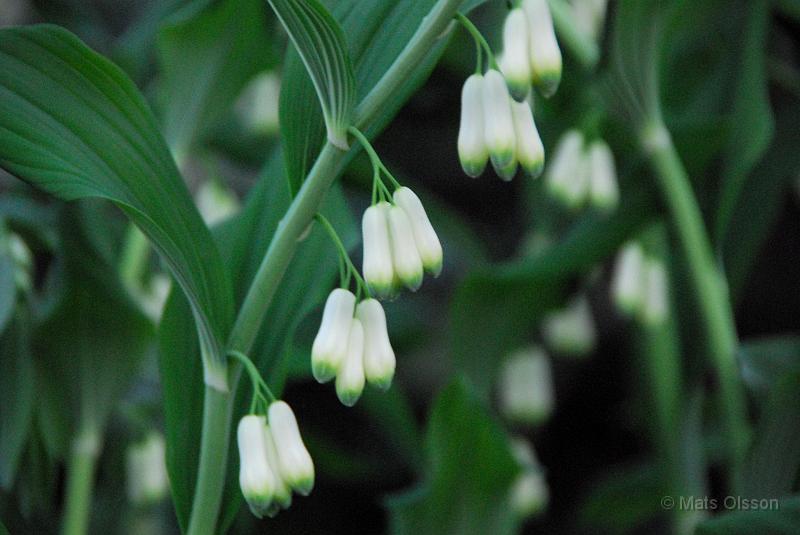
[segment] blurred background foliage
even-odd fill
[[[456,151],[461,85],[474,66],[473,45],[463,30],[454,32],[422,87],[404,87],[374,129],[377,150],[401,182],[418,192],[445,247],[445,272],[419,292],[386,304],[389,329],[398,358],[397,380],[388,394],[368,390],[359,406],[347,410],[310,377],[309,352],[324,298],[335,280],[336,252],[318,228],[303,242],[268,313],[252,355],[268,382],[294,406],[317,467],[317,488],[273,520],[257,521],[239,504],[236,455],[231,456],[223,525],[232,533],[690,533],[795,533],[800,531],[797,472],[800,461],[800,281],[800,183],[800,3],[795,0],[676,0],[659,2],[661,39],[658,54],[662,114],[689,175],[719,262],[727,276],[740,345],[736,354],[752,427],[740,496],[781,499],[778,511],[690,511],[662,506],[664,495],[724,497],[724,441],[694,297],[657,188],[625,114],[607,104],[606,87],[614,31],[636,56],[638,28],[619,28],[626,2],[609,2],[607,19],[595,37],[556,23],[565,61],[562,87],[552,99],[535,101],[536,120],[549,155],[563,132],[575,127],[605,138],[615,152],[622,200],[614,214],[563,211],[538,182],[521,176],[507,184],[491,174],[472,181],[461,173]],[[64,466],[82,445],[99,454],[91,514],[92,533],[175,533],[191,505],[202,405],[202,366],[182,358],[199,352],[186,298],[174,291],[161,314],[170,284],[157,256],[134,253],[142,245],[120,211],[101,201],[60,202],[4,173],[0,175],[0,520],[11,533],[57,532],[68,485]],[[302,68],[273,14],[262,0],[0,0],[0,26],[45,22],[62,25],[122,68],[146,96],[185,181],[212,230],[239,304],[291,196],[286,180],[308,169],[284,169],[277,108],[293,110],[292,120],[314,128],[318,103],[297,71]],[[671,315],[655,329],[624,320],[609,301],[609,282],[616,253],[630,239],[638,239],[669,267]],[[362,97],[386,66],[386,50],[400,50],[413,25],[375,40],[378,25],[422,18],[430,3],[328,1],[327,5],[344,26]],[[502,368],[510,356],[534,345],[549,349],[555,398],[552,414],[533,423],[516,421],[502,410]],[[324,210],[358,258],[358,216],[368,204],[372,167],[360,153],[328,196]],[[560,349],[543,328],[546,319],[581,295],[588,299],[595,336],[580,356]],[[173,490],[131,491],[131,452],[155,433],[165,436]],[[506,2],[488,1],[473,12],[476,23],[498,49]],[[526,509],[512,499],[515,487],[524,476],[538,476],[538,502]],[[535,459],[519,454],[510,437],[535,449]]]

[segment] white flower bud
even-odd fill
[[[584,296],[578,296],[565,309],[549,314],[545,319],[543,325],[543,335],[549,347],[555,351],[564,355],[577,356],[585,356],[593,350],[595,343],[596,335],[595,328],[588,301]]]
[[[394,203],[405,211],[410,221],[415,242],[424,268],[436,278],[441,272],[443,260],[442,246],[420,200],[412,190],[406,187],[401,187],[394,192],[393,197]]]
[[[484,128],[485,124],[483,106],[483,95],[484,77],[479,74],[472,74],[465,82],[462,90],[461,109],[461,115],[458,140],[458,151],[461,164],[465,174],[473,178],[482,174],[488,161],[488,151],[485,140]]]
[[[510,103],[511,99],[503,76],[497,70],[491,69],[484,76],[483,97],[483,105],[485,124],[485,141],[495,170],[506,169],[515,159],[516,135],[514,129]]]
[[[131,502],[136,505],[151,504],[163,499],[167,494],[169,485],[165,460],[165,446],[163,437],[159,433],[151,432],[143,441],[130,447],[127,453],[126,465],[127,471],[127,486],[128,496]]]
[[[549,491],[543,471],[529,442],[523,439],[512,439],[512,452],[515,458],[521,466],[522,471],[512,486],[510,492],[510,501],[512,509],[519,517],[524,518],[533,516],[543,511],[549,502]]]
[[[286,509],[290,507],[292,502],[292,497],[291,488],[280,472],[280,463],[272,432],[269,426],[264,418],[265,424],[263,428],[265,437],[265,445],[268,463],[273,472],[276,477],[276,486],[274,494],[274,500],[281,508]]]
[[[392,259],[390,236],[388,222],[388,213],[390,206],[388,202],[382,202],[368,208],[364,213],[362,221],[363,247],[363,264],[362,269],[364,278],[371,291],[381,297],[388,297],[394,293],[394,271]]]
[[[544,169],[545,157],[544,148],[535,123],[530,105],[526,102],[511,102],[516,138],[516,156],[526,173],[533,178],[538,177]]]
[[[313,488],[315,475],[313,462],[302,440],[294,414],[289,405],[282,401],[275,401],[270,406],[268,412],[270,426],[279,461],[279,472],[284,480],[296,491],[302,495],[307,496]]]
[[[663,263],[659,260],[647,260],[644,266],[644,274],[646,291],[644,296],[644,300],[642,312],[643,319],[646,324],[653,326],[660,325],[666,320],[668,313],[668,286],[666,269]]]
[[[644,256],[641,246],[636,242],[629,242],[623,247],[618,256],[611,284],[612,300],[620,311],[625,315],[632,316],[643,307],[644,297],[643,293],[644,283]]]
[[[393,205],[388,210],[389,227],[391,240],[394,271],[402,283],[411,290],[415,291],[421,286],[423,275],[423,267],[419,252],[417,248],[410,220],[404,209]]]
[[[617,175],[612,152],[606,143],[600,139],[592,143],[588,150],[590,173],[590,194],[591,202],[598,208],[604,211],[612,211],[617,207],[619,200],[619,192],[617,182]]]
[[[345,406],[352,407],[357,402],[363,391],[365,382],[364,367],[364,329],[359,319],[352,318],[350,332],[347,355],[336,378],[336,390],[338,398]]]
[[[356,297],[348,290],[339,288],[332,291],[326,302],[320,328],[312,346],[312,372],[317,382],[326,382],[333,378],[337,373],[347,354],[348,341],[350,328],[355,308]]]
[[[211,179],[202,183],[195,196],[196,205],[203,219],[208,226],[216,225],[218,223],[235,215],[240,209],[240,204],[234,192],[219,180]]]
[[[563,135],[555,149],[547,174],[547,186],[550,192],[565,205],[573,210],[579,208],[584,201],[588,192],[588,167],[583,148],[584,142],[583,135],[575,130],[571,130]]]
[[[537,347],[533,347],[513,354],[505,361],[501,374],[498,392],[501,410],[504,416],[513,421],[533,425],[537,425],[548,419],[553,409],[554,403],[553,382],[550,364],[548,357],[542,349]]]
[[[368,382],[384,390],[388,389],[391,384],[394,375],[396,364],[396,358],[389,339],[385,314],[380,302],[374,299],[365,299],[356,307],[356,315],[364,328],[364,373]]]
[[[516,101],[523,102],[529,92],[531,80],[530,40],[528,30],[528,19],[523,9],[518,7],[510,11],[505,20],[503,30],[503,53],[502,72],[505,78],[512,96]]]
[[[264,434],[263,429],[266,422],[264,416],[248,415],[241,418],[237,431],[237,437],[240,459],[240,486],[244,497],[254,515],[260,518],[267,514],[273,504],[273,500],[277,484],[277,479],[268,461]]]
[[[546,0],[524,0],[522,6],[528,18],[530,41],[530,49],[531,69],[533,82],[539,89],[543,96],[550,97],[556,92],[560,82],[562,71],[562,57],[556,38],[550,11]]]

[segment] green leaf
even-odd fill
[[[88,48],[72,34],[58,27],[40,25],[0,30],[0,167],[64,200],[92,197],[105,198],[115,203],[144,231],[170,268],[175,279],[189,298],[206,359],[218,365],[206,379],[222,388],[226,386],[219,366],[224,364],[222,348],[233,315],[229,285],[218,251],[193,202],[158,131],[154,118],[133,83],[114,65]]]
[[[747,340],[741,344],[738,353],[738,357],[741,364],[741,372],[744,382],[756,393],[763,394],[773,389],[781,378],[786,376],[800,373],[800,336],[780,336],[751,340]]]
[[[316,0],[268,0],[289,35],[311,78],[321,105],[329,141],[342,150],[348,150],[347,128],[351,125],[356,95],[356,89],[353,69],[342,29],[324,6]]]
[[[425,443],[428,463],[427,477],[423,488],[390,500],[391,532],[396,535],[428,533],[469,535],[490,533],[498,535],[515,533],[516,520],[510,509],[509,494],[511,487],[519,473],[520,467],[512,454],[508,438],[464,379],[456,379],[440,393],[430,414]]]
[[[201,140],[230,107],[248,80],[257,73],[268,68],[276,60],[272,45],[266,34],[267,24],[262,0],[227,0],[220,2],[201,1],[191,4],[168,20],[159,31],[158,50],[162,79],[159,91],[166,140],[180,160],[196,143]]]
[[[767,35],[770,21],[769,10],[770,3],[766,0],[741,2],[743,8],[739,11],[745,22],[741,46],[741,69],[736,79],[735,97],[731,118],[732,127],[723,165],[723,178],[716,216],[716,239],[719,244],[724,243],[729,225],[748,174],[759,160],[768,147],[774,131],[774,121],[769,99],[766,61]]]
[[[696,535],[749,535],[758,534],[781,535],[792,535],[797,533],[800,528],[800,497],[791,497],[776,502],[755,503],[755,507],[751,506],[754,510],[742,510],[728,513],[706,520],[699,525],[696,531]]]
[[[8,235],[3,220],[0,218],[0,334],[2,334],[8,321],[10,320],[13,314],[17,295],[16,289],[15,273],[17,268],[9,247]]]

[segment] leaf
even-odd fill
[[[761,415],[754,437],[754,441],[744,468],[742,480],[744,485],[743,495],[752,498],[770,498],[783,497],[791,492],[800,467],[800,372],[784,377],[772,387],[769,398],[761,411]]]
[[[757,502],[749,506],[756,510],[741,510],[727,513],[707,520],[701,523],[695,531],[696,535],[750,535],[754,534],[787,535],[797,534],[800,523],[800,497],[792,497],[778,501],[761,503]]]
[[[0,167],[64,200],[92,197],[105,198],[115,203],[142,229],[165,260],[175,279],[189,298],[206,359],[211,363],[224,364],[222,349],[232,315],[229,282],[210,234],[202,221],[159,133],[154,118],[133,83],[112,63],[92,51],[66,30],[47,25],[0,30]],[[217,366],[217,376],[207,378],[221,387],[225,386]]]
[[[16,301],[17,290],[15,278],[16,266],[10,248],[7,231],[1,217],[0,220],[0,334],[2,334],[8,321],[10,320],[13,314]]]
[[[321,105],[329,141],[342,150],[348,150],[347,128],[351,125],[356,96],[355,81],[353,70],[342,29],[324,6],[316,0],[268,0],[289,35],[311,78]]]
[[[738,358],[741,364],[741,374],[744,381],[754,392],[764,394],[775,388],[779,380],[783,377],[800,373],[800,336],[782,336],[743,341],[738,352]]]
[[[227,0],[220,2],[200,0],[177,13],[162,25],[158,37],[158,54],[162,78],[159,90],[161,106],[164,112],[164,129],[167,142],[179,159],[199,141],[230,107],[246,83],[252,76],[275,63],[275,55],[272,45],[266,34],[267,25],[262,0]]]
[[[396,535],[427,533],[468,535],[490,533],[498,535],[515,533],[516,521],[510,509],[509,496],[510,489],[521,469],[512,454],[507,436],[503,430],[492,418],[464,379],[456,379],[439,394],[430,414],[425,443],[428,466],[427,476],[423,490],[413,491],[389,501],[391,532]]]
[[[766,61],[767,34],[770,20],[769,11],[770,3],[766,0],[757,0],[741,3],[749,9],[741,11],[745,25],[741,46],[741,70],[736,79],[737,84],[731,119],[732,127],[723,165],[723,180],[716,213],[716,240],[718,244],[724,244],[729,225],[748,174],[759,160],[768,147],[774,131],[774,122],[769,100]]]

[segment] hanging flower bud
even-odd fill
[[[506,80],[511,95],[518,102],[523,102],[530,90],[531,76],[531,60],[529,55],[530,41],[528,30],[528,19],[523,9],[518,7],[510,11],[505,20],[503,30],[503,55],[502,72]]]
[[[365,299],[356,307],[356,316],[360,321],[364,330],[364,370],[367,381],[383,390],[387,390],[391,384],[394,375],[396,364],[396,358],[389,339],[385,314],[380,302],[374,299]]]
[[[400,281],[410,290],[415,291],[421,286],[423,275],[423,267],[419,252],[416,245],[410,220],[404,209],[393,205],[388,210],[388,218],[392,249],[392,255],[394,270]]]
[[[362,221],[363,247],[363,264],[362,269],[364,278],[371,291],[381,297],[388,297],[394,293],[394,271],[392,261],[390,236],[388,222],[388,212],[390,205],[386,202],[382,202],[368,208],[364,213]]]
[[[355,404],[362,394],[365,382],[364,369],[364,330],[360,320],[352,318],[348,346],[348,352],[336,378],[336,389],[337,395],[342,404],[351,407]]]
[[[539,177],[544,168],[544,148],[535,124],[531,108],[527,102],[511,102],[516,138],[516,156],[526,173],[533,178]]]
[[[296,491],[302,495],[307,496],[313,488],[315,475],[313,462],[301,438],[296,419],[293,412],[288,404],[282,401],[275,401],[270,406],[268,412],[270,426],[279,461],[279,472],[284,480]]]
[[[660,325],[666,320],[668,313],[668,286],[666,269],[661,261],[652,259],[645,262],[644,267],[644,275],[646,291],[644,296],[644,300],[642,312],[642,318],[646,324],[653,326]]]
[[[127,490],[130,501],[135,505],[144,505],[156,503],[165,497],[169,490],[169,485],[165,460],[165,446],[163,437],[158,432],[150,432],[143,441],[128,448],[126,462]]]
[[[523,439],[512,439],[512,452],[523,470],[511,488],[510,499],[512,509],[520,518],[527,518],[540,513],[545,509],[549,501],[549,492],[543,471],[529,442]]]
[[[629,242],[623,248],[618,256],[611,284],[612,299],[620,312],[628,316],[632,316],[643,307],[644,297],[643,293],[644,283],[643,275],[644,263],[644,256],[641,246],[636,242]]]
[[[528,18],[530,41],[530,52],[532,79],[534,83],[539,89],[543,96],[548,98],[556,92],[560,82],[562,70],[562,57],[556,38],[550,11],[546,0],[524,0],[522,6]]]
[[[263,429],[266,422],[264,416],[246,415],[240,421],[237,431],[237,436],[240,459],[240,486],[244,497],[254,515],[261,518],[270,511],[277,486],[277,479],[268,462],[265,440]]]
[[[274,500],[281,508],[286,509],[290,507],[292,502],[292,492],[289,485],[280,472],[280,464],[272,432],[268,424],[267,426],[264,419],[264,437],[268,464],[276,477],[276,486],[274,494]]]
[[[595,140],[588,149],[588,155],[590,171],[590,198],[593,205],[604,211],[612,211],[618,206],[619,198],[616,170],[612,152],[606,143],[601,140]]]
[[[412,190],[406,187],[401,187],[394,192],[393,197],[394,203],[405,211],[411,224],[414,239],[424,268],[436,278],[441,273],[443,260],[442,246],[420,200]]]
[[[466,81],[462,89],[461,114],[458,142],[458,151],[461,164],[465,174],[473,178],[482,174],[488,161],[488,151],[485,140],[484,128],[483,95],[484,77],[479,74],[472,74]]]
[[[550,192],[565,205],[573,210],[579,208],[583,202],[588,191],[588,172],[583,147],[584,142],[582,134],[576,130],[571,130],[563,135],[555,149],[547,175],[547,186]]]
[[[545,318],[543,326],[543,335],[549,347],[560,354],[578,357],[588,355],[594,348],[596,336],[595,328],[588,301],[585,296],[578,296],[565,309],[552,313]]]
[[[347,354],[348,341],[351,322],[354,313],[356,297],[348,290],[339,288],[332,291],[326,302],[320,328],[312,346],[312,373],[318,382],[326,382],[333,378],[339,370]]]
[[[518,168],[518,162],[515,156],[508,164],[503,167],[499,168],[495,166],[493,161],[493,167],[497,175],[503,180],[507,182],[511,181],[516,176]]]
[[[483,107],[485,122],[485,142],[489,152],[493,166],[497,171],[507,169],[511,163],[515,161],[515,148],[516,140],[510,103],[511,99],[503,76],[497,70],[491,69],[484,76],[483,99]]]
[[[508,358],[504,364],[500,378],[498,393],[502,414],[511,421],[532,425],[537,425],[547,420],[552,412],[554,403],[553,382],[550,364],[548,357],[542,349],[537,347],[532,347],[515,353]]]

